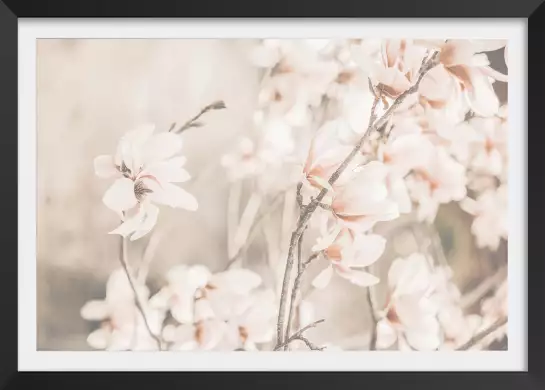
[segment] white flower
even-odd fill
[[[507,155],[508,150],[507,145],[508,138],[506,118],[496,116],[485,118],[475,117],[471,119],[469,123],[475,130],[477,136],[475,140],[472,144],[474,151],[474,156],[471,162],[471,168],[480,173],[490,174],[500,177],[506,169]]]
[[[182,142],[180,137],[168,132],[153,135],[154,125],[145,125],[125,134],[119,142],[115,156],[103,155],[94,159],[95,173],[100,177],[108,178],[113,177],[118,178],[106,192],[103,199],[105,205],[116,212],[124,222],[109,234],[119,234],[125,237],[130,236],[131,240],[135,240],[145,235],[153,228],[156,223],[159,210],[154,203],[192,210],[196,210],[198,206],[196,199],[190,194],[172,183],[188,181],[190,177],[186,170],[182,168],[186,161],[185,157],[173,157],[182,148]]]
[[[401,258],[394,260],[388,274],[389,299],[385,311],[384,317],[377,325],[377,347],[383,349],[388,348],[398,341],[400,349],[404,348],[420,350],[436,350],[441,342],[440,326],[437,320],[438,307],[432,298],[433,287],[433,277],[430,264],[423,254],[415,253],[405,259]]]
[[[508,193],[506,184],[496,189],[489,189],[480,194],[476,200],[469,198],[465,198],[460,202],[460,206],[467,212],[474,216],[474,219],[471,226],[471,230],[477,240],[477,246],[481,248],[487,247],[492,250],[497,250],[501,239],[507,239],[508,233],[507,217],[508,207]]]
[[[331,206],[334,215],[340,224],[356,232],[365,232],[374,226],[377,222],[384,221],[389,221],[395,219],[399,216],[399,210],[397,204],[391,199],[385,182],[388,172],[388,170],[385,165],[377,161],[372,161],[350,172],[342,175],[334,185],[334,197]]]
[[[412,174],[407,177],[407,183],[411,196],[419,205],[417,216],[420,220],[434,221],[439,205],[463,199],[466,194],[466,186],[467,180],[465,167],[451,157],[443,147],[437,146],[425,165],[415,169]]]
[[[382,236],[374,234],[357,234],[346,228],[341,228],[336,224],[332,231],[320,240],[317,245],[313,247],[313,251],[323,250],[326,257],[330,264],[312,282],[313,286],[317,288],[323,288],[327,286],[334,272],[338,275],[354,284],[365,287],[373,285],[380,281],[377,277],[361,269],[370,265],[377,261],[384,251],[385,247],[386,241]]]
[[[90,334],[87,339],[88,344],[95,349],[118,350],[156,350],[158,346],[156,340],[150,335],[143,318],[135,303],[134,293],[130,286],[127,276],[121,268],[111,274],[108,280],[106,288],[106,296],[104,300],[93,300],[86,303],[81,309],[81,316],[88,321],[101,321],[101,327]],[[152,309],[145,303],[144,310],[149,325],[153,333],[159,335],[164,316],[160,311]],[[139,286],[138,292],[142,301],[146,302],[149,292],[145,286]]]
[[[172,268],[167,275],[168,284],[150,299],[150,304],[154,307],[170,311],[175,320],[184,324],[189,324],[206,319],[217,318],[223,319],[228,318],[238,301],[234,298],[247,295],[261,284],[261,276],[247,269],[233,269],[216,274],[212,274],[207,267],[200,265],[191,266],[181,265]]]

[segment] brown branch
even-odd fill
[[[292,342],[296,340],[300,340],[304,342],[311,350],[322,350],[325,348],[317,347],[312,343],[302,334],[309,329],[316,327],[316,325],[325,321],[326,320],[322,319],[314,322],[304,327],[298,331],[288,338],[286,342],[276,345],[273,351],[277,351],[284,348]]]
[[[146,328],[149,334],[157,343],[159,350],[162,350],[162,342],[161,338],[152,331],[146,316],[142,302],[140,296],[137,291],[136,285],[132,276],[129,268],[127,248],[127,238],[121,237],[121,248],[120,261],[122,265],[124,271],[128,279],[130,287],[133,291],[135,304],[143,319]]]
[[[371,331],[369,346],[369,350],[376,350],[377,336],[377,325],[379,320],[377,315],[376,306],[377,308],[376,298],[374,292],[373,286],[366,287],[366,299],[368,303],[370,313],[373,324]],[[366,271],[370,272],[370,267],[366,267]]]
[[[494,323],[488,328],[480,332],[475,335],[468,341],[456,349],[458,351],[468,350],[482,340],[492,333],[500,328],[505,325],[508,321],[507,316],[498,320]]]
[[[323,188],[315,199],[314,199],[301,211],[297,226],[290,239],[284,276],[282,286],[280,304],[277,325],[277,346],[285,342],[284,335],[284,325],[287,296],[289,287],[290,277],[294,261],[294,252],[299,238],[303,232],[305,226],[316,209],[328,192],[328,188]],[[377,120],[373,123],[370,123],[367,129],[356,145],[345,159],[331,176],[328,181],[331,186],[335,183],[361,149],[368,136],[372,131],[382,127],[393,113],[409,95],[417,91],[421,81],[426,73],[437,64],[436,58],[438,53],[435,53],[421,68],[419,77],[416,83],[398,97],[387,111]]]
[[[202,122],[197,122],[198,119],[207,112],[211,110],[216,110],[225,109],[226,107],[225,103],[221,100],[212,103],[208,105],[201,109],[199,113],[189,120],[182,126],[178,130],[174,130],[175,126],[175,122],[167,132],[172,132],[179,134],[188,129],[194,127],[198,127],[202,126]]]
[[[469,292],[463,295],[461,299],[460,306],[464,309],[470,308],[472,306],[485,296],[490,290],[502,282],[506,278],[507,274],[507,269],[504,265],[493,275],[483,280],[479,285]]]

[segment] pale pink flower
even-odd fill
[[[415,253],[406,258],[398,258],[392,263],[388,275],[389,298],[382,318],[377,325],[377,347],[381,349],[390,348],[397,340],[399,349],[435,350],[440,346],[441,340],[440,326],[437,318],[438,308],[432,297],[434,286],[431,265],[423,254]]]
[[[150,304],[158,309],[169,310],[174,318],[181,323],[194,323],[205,319],[216,318],[226,318],[237,302],[235,298],[247,295],[261,284],[261,276],[247,269],[233,269],[214,274],[206,267],[202,265],[191,266],[181,265],[172,268],[167,274],[168,284],[150,299]]]
[[[434,221],[439,205],[448,203],[452,201],[458,201],[464,198],[466,194],[466,186],[467,180],[465,167],[450,156],[447,152],[444,147],[436,147],[434,152],[428,160],[426,164],[413,170],[413,173],[407,177],[407,183],[411,196],[419,205],[417,216],[420,220]]]
[[[505,105],[499,112],[497,116],[484,118],[475,117],[470,120],[469,125],[474,128],[477,136],[475,140],[472,144],[472,148],[474,155],[471,162],[471,168],[479,173],[489,174],[500,177],[506,168],[508,149],[508,129],[506,117],[507,115],[507,109]]]
[[[158,348],[156,340],[150,335],[140,311],[136,308],[134,293],[130,286],[127,276],[121,268],[111,273],[106,286],[106,296],[104,300],[93,300],[86,303],[81,309],[81,316],[88,321],[101,321],[100,328],[92,332],[87,339],[88,344],[95,349],[118,350],[154,350]],[[141,301],[145,303],[144,310],[149,325],[154,334],[159,334],[164,317],[163,313],[150,307],[147,303],[149,292],[145,286],[139,285],[138,290]]]
[[[496,50],[506,45],[506,41],[500,40],[459,40],[455,39],[442,42],[418,41],[423,45],[440,51],[439,56],[440,65],[426,75],[427,81],[423,80],[419,92],[434,107],[443,105],[457,94],[463,94],[472,111],[482,116],[489,116],[497,112],[499,105],[499,100],[491,85],[494,80],[507,81],[507,76],[500,73],[490,68],[488,58],[483,52]]]
[[[459,202],[462,209],[475,217],[471,226],[471,230],[476,238],[478,247],[483,248],[487,247],[492,250],[497,250],[499,246],[501,239],[507,239],[508,235],[508,222],[507,218],[508,208],[508,193],[506,184],[496,189],[489,189],[480,194],[475,201],[468,197]]]
[[[227,331],[227,324],[221,320],[213,318],[199,321],[193,324],[188,324],[174,325],[170,324],[165,327],[163,331],[163,338],[166,342],[170,343],[169,350],[178,351],[187,351],[200,350],[204,351],[217,350],[224,350],[229,349],[224,345],[223,340]]]
[[[104,204],[118,214],[123,223],[109,234],[119,234],[125,237],[129,236],[131,240],[135,240],[145,235],[155,226],[159,210],[155,203],[195,211],[198,206],[196,199],[190,194],[181,188],[173,184],[187,181],[191,177],[183,167],[186,161],[184,157],[174,155],[180,151],[182,144],[181,137],[169,132],[154,134],[154,125],[144,125],[124,135],[119,142],[115,156],[103,155],[94,159],[95,173],[100,177],[107,178],[117,178],[111,187],[105,193],[103,199]]]
[[[354,284],[365,287],[373,285],[380,281],[377,277],[362,269],[372,264],[378,260],[384,251],[386,243],[385,238],[379,235],[373,234],[357,234],[347,228],[341,228],[337,223],[329,233],[325,225],[322,233],[326,233],[324,237],[318,240],[318,244],[313,247],[313,251],[322,251],[329,263],[327,267],[315,277],[312,283],[315,288],[325,288],[329,283],[334,272],[338,275]]]
[[[350,172],[344,173],[334,185],[334,196],[331,207],[334,216],[341,225],[356,232],[364,232],[370,229],[378,222],[396,219],[399,215],[398,205],[390,197],[386,183],[386,178],[388,174],[388,169],[384,164],[378,161],[372,161]]]

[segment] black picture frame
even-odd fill
[[[209,0],[205,2],[192,2],[157,0],[150,2],[99,0],[82,2],[71,0],[3,0],[0,4],[0,115],[2,128],[0,162],[3,187],[1,195],[3,230],[0,236],[0,244],[3,249],[0,270],[0,329],[2,333],[0,348],[0,385],[3,389],[36,388],[47,387],[56,389],[91,388],[151,388],[162,386],[193,388],[218,388],[227,384],[272,388],[286,385],[310,388],[358,387],[385,386],[392,388],[404,387],[424,389],[545,389],[545,328],[544,313],[545,283],[545,253],[540,228],[545,215],[545,186],[543,154],[545,123],[545,76],[545,7],[542,0],[499,1],[495,0],[459,0],[452,2],[425,0],[416,2],[397,0],[370,2],[352,0],[320,1],[311,3],[280,0],[269,2],[225,2],[221,0]],[[44,373],[17,372],[17,244],[17,174],[16,166],[18,139],[16,131],[18,121],[17,84],[18,53],[17,49],[18,19],[27,17],[175,17],[186,18],[209,17],[328,17],[345,18],[426,17],[441,18],[464,17],[506,18],[510,17],[525,18],[528,24],[528,141],[532,133],[532,142],[528,142],[528,179],[528,210],[528,264],[528,372],[485,372],[481,373],[435,372],[360,372],[304,372],[162,373]]]

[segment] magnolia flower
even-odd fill
[[[334,197],[330,207],[334,216],[341,225],[356,232],[365,232],[374,226],[377,222],[393,220],[399,216],[399,210],[397,204],[389,198],[388,189],[385,182],[388,172],[388,170],[383,163],[376,161],[372,161],[362,166],[347,174],[343,174],[334,185]]]
[[[401,39],[389,39],[382,42],[381,54],[379,63],[371,62],[364,57],[356,57],[355,60],[365,69],[369,69],[374,85],[380,85],[383,93],[387,96],[394,99],[411,87],[417,81],[422,61],[427,54],[425,48],[413,44],[411,40]]]
[[[332,193],[334,191],[328,180],[341,164],[353,150],[353,146],[348,145],[341,143],[339,135],[346,130],[345,123],[339,120],[333,120],[325,123],[318,131],[312,139],[307,157],[303,168],[304,182],[307,188],[313,188],[318,191],[326,187]],[[350,165],[345,171],[351,172],[362,159],[358,156],[352,160]]]
[[[466,197],[459,203],[463,210],[474,216],[474,219],[471,226],[471,230],[476,238],[478,247],[483,248],[487,247],[492,250],[497,250],[502,238],[507,240],[508,232],[508,223],[507,219],[508,203],[507,185],[503,185],[496,189],[489,189],[478,196],[476,200]]]
[[[174,319],[183,324],[192,324],[202,320],[214,318],[228,318],[235,305],[239,302],[235,298],[246,295],[261,284],[261,276],[247,269],[234,269],[215,274],[211,273],[206,266],[199,265],[191,266],[181,265],[172,268],[167,274],[168,284],[150,299],[150,303],[153,307],[164,310],[170,310]]]
[[[205,351],[214,350],[224,350],[228,348],[222,348],[222,340],[224,339],[227,329],[227,325],[224,321],[216,319],[209,319],[199,321],[193,324],[182,324],[177,326],[170,324],[166,326],[163,331],[163,340],[171,344],[168,349],[178,351],[184,351],[201,350]]]
[[[330,233],[318,240],[318,244],[313,247],[313,251],[323,251],[326,258],[330,263],[312,282],[313,286],[317,288],[325,288],[329,283],[334,271],[338,275],[357,285],[365,287],[378,283],[380,279],[361,269],[372,264],[377,261],[384,251],[386,243],[385,238],[379,235],[373,234],[357,234],[346,228],[342,228],[337,224]]]
[[[388,275],[389,298],[382,318],[377,325],[377,347],[383,349],[389,348],[398,340],[399,349],[435,350],[439,347],[441,340],[440,326],[437,318],[438,308],[432,297],[434,287],[431,266],[425,256],[419,253],[415,253],[406,258],[398,258],[392,263]]]
[[[490,68],[487,56],[481,52],[496,50],[507,45],[505,40],[454,40],[443,41],[417,41],[423,45],[438,50],[440,65],[431,71],[424,77],[429,79],[423,80],[419,90],[420,94],[433,106],[444,105],[445,101],[458,94],[463,94],[472,111],[482,116],[489,116],[497,112],[499,101],[492,87],[492,80],[507,81],[507,76],[500,73]]]
[[[125,237],[130,236],[130,240],[135,240],[147,234],[155,225],[159,211],[155,203],[191,210],[196,210],[198,206],[195,197],[172,183],[185,182],[191,178],[183,166],[187,160],[182,156],[172,157],[182,148],[182,141],[180,137],[170,133],[153,134],[154,130],[154,125],[145,125],[127,133],[120,139],[115,156],[103,155],[94,159],[95,173],[100,177],[107,178],[118,178],[106,192],[103,199],[105,205],[116,212],[124,222],[109,234],[119,234]]]
[[[506,168],[507,145],[508,137],[506,117],[507,115],[507,109],[505,105],[499,112],[497,116],[485,118],[475,117],[470,120],[469,125],[475,129],[476,138],[472,144],[472,148],[474,151],[474,156],[471,162],[471,168],[477,172],[489,174],[500,177]]]
[[[407,183],[411,196],[419,205],[417,216],[420,220],[425,220],[432,222],[436,215],[439,205],[463,199],[466,194],[466,185],[467,181],[465,167],[451,157],[443,147],[437,146],[433,153],[424,166],[418,167],[407,178]]]
[[[104,300],[93,300],[86,303],[81,309],[81,316],[88,321],[101,321],[101,327],[90,334],[87,339],[88,344],[95,349],[120,350],[156,350],[158,347],[155,339],[150,335],[143,318],[135,303],[134,293],[130,286],[127,276],[121,268],[111,273],[106,286],[106,296]],[[146,304],[144,310],[148,323],[154,334],[159,334],[164,317],[161,312],[153,309]],[[141,301],[146,302],[149,292],[145,286],[137,286]]]
[[[256,153],[255,146],[252,140],[246,137],[240,138],[240,140],[236,148],[232,153],[224,155],[221,160],[221,164],[227,169],[228,176],[231,181],[238,181],[255,175],[259,173],[262,165]]]

